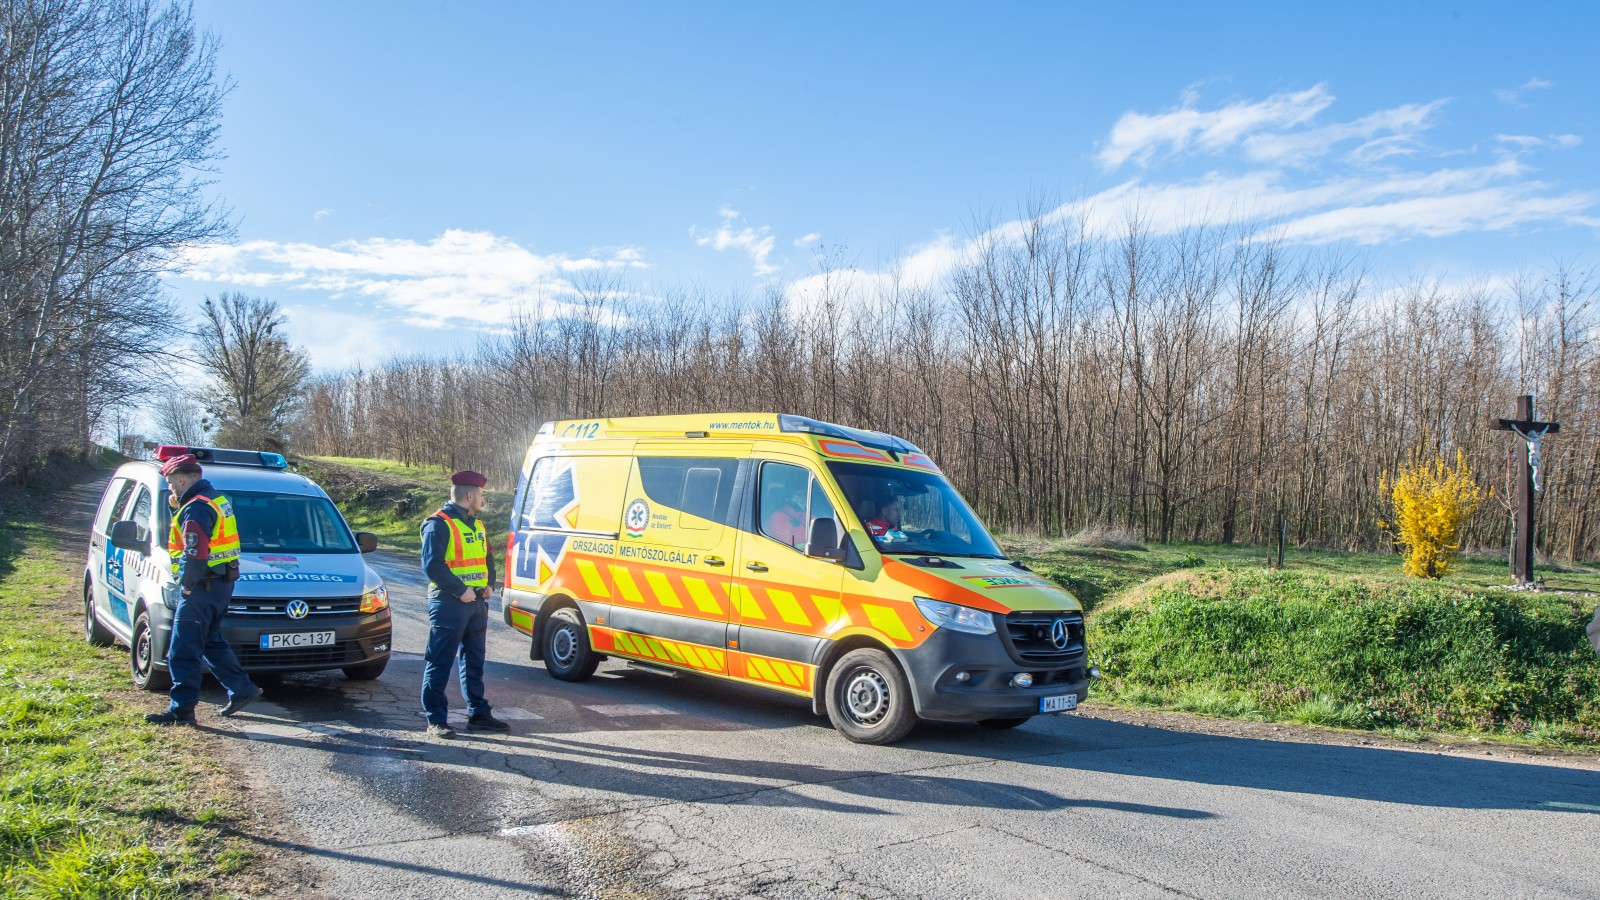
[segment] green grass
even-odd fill
[[[92,648],[80,637],[76,541],[66,550],[63,536],[29,522],[5,521],[0,526],[0,894],[10,897],[174,897],[192,893],[247,863],[253,856],[239,840],[226,836],[227,817],[219,813],[227,791],[209,778],[216,769],[204,759],[203,736],[187,730],[157,730],[141,722],[142,713],[159,705],[134,693],[129,685],[124,648]]]
[[[413,467],[387,460],[334,457],[298,457],[293,460],[296,469],[319,483],[329,494],[354,529],[376,533],[382,548],[413,553],[418,552],[421,521],[448,501],[448,470],[435,467]],[[486,493],[487,505],[483,516],[491,547],[504,548],[515,485],[492,485]]]

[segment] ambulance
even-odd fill
[[[375,534],[353,531],[323,490],[306,476],[289,471],[285,457],[275,453],[204,447],[163,446],[156,449],[156,460],[124,463],[108,481],[91,527],[87,563],[83,574],[84,636],[93,645],[123,644],[130,648],[130,675],[137,688],[163,692],[171,685],[165,658],[179,592],[166,542],[171,519],[168,487],[158,467],[161,461],[187,453],[195,455],[208,481],[233,504],[241,542],[240,575],[223,622],[223,633],[244,668],[254,674],[339,669],[352,680],[378,679],[390,659],[392,626],[386,586],[362,556],[378,548]]]
[[[1082,702],[1097,671],[1087,660],[1082,607],[1069,593],[1007,557],[930,457],[902,438],[791,415],[753,413],[551,422],[542,425],[524,460],[511,512],[503,606],[506,624],[531,637],[530,656],[560,681],[586,680],[607,657],[668,674],[693,673],[806,698],[850,741],[883,745],[906,736],[919,719],[1012,728],[1036,716],[1070,711]]]

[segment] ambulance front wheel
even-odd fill
[[[559,680],[573,682],[585,680],[592,676],[600,661],[590,644],[586,628],[578,611],[570,607],[563,607],[552,612],[542,631],[543,657],[548,674]]]
[[[909,682],[892,657],[882,650],[864,648],[848,652],[829,671],[826,687],[826,707],[830,720],[837,730],[852,742],[871,744],[888,744],[905,737],[915,725],[916,719]]]

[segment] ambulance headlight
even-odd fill
[[[389,604],[386,586],[380,585],[375,588],[364,593],[358,610],[362,613],[374,613],[387,608]]]
[[[993,613],[923,597],[916,597],[915,602],[922,615],[935,626],[980,635],[987,635],[996,633]]]

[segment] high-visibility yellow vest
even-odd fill
[[[169,530],[168,547],[174,577],[179,574],[181,557],[185,548],[180,523],[182,512],[190,503],[203,502],[211,506],[215,515],[215,523],[209,537],[209,566],[220,566],[237,561],[241,554],[241,545],[237,524],[230,501],[221,493],[211,498],[200,493],[174,512]]]
[[[487,558],[487,535],[481,519],[474,520],[469,531],[463,524],[441,509],[434,516],[445,522],[450,530],[450,540],[446,563],[451,572],[469,587],[477,588],[489,586]],[[438,587],[430,581],[430,588]]]

